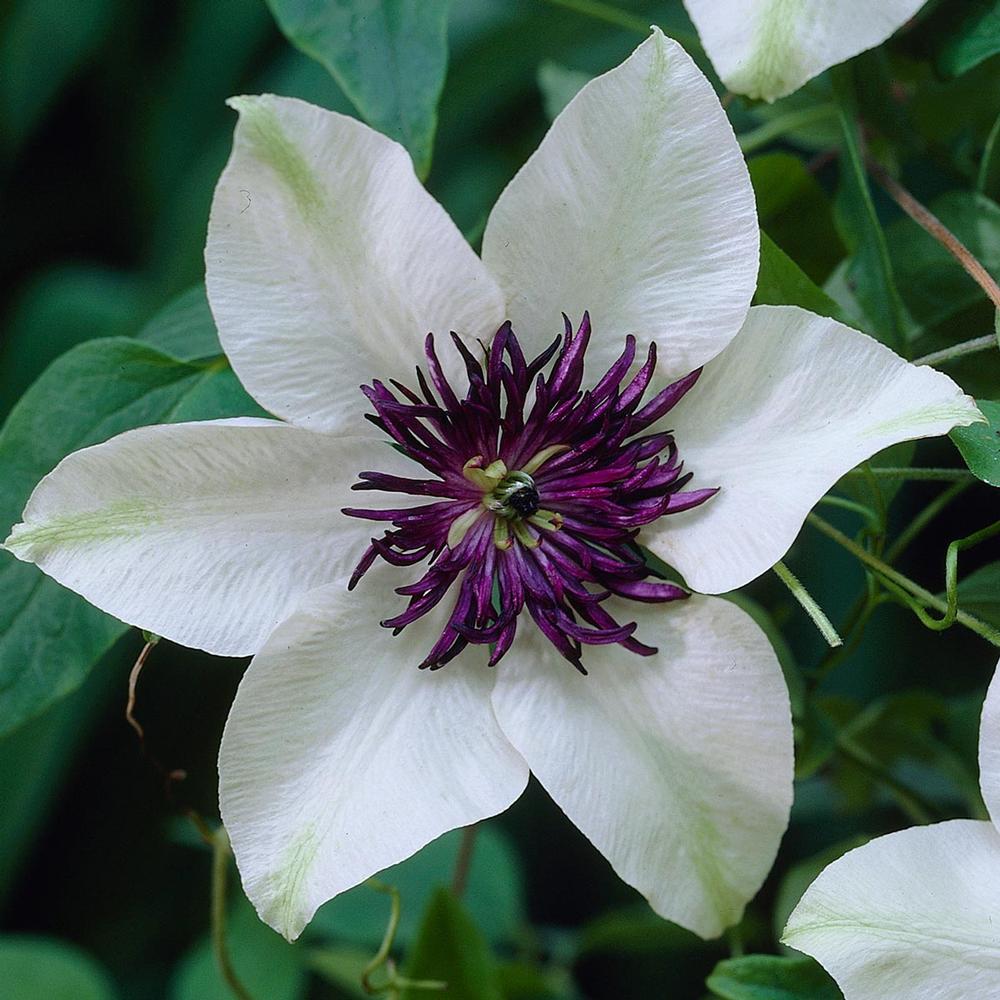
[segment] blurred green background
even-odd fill
[[[778,581],[770,574],[746,589],[780,642],[797,710],[799,772],[793,821],[774,872],[736,934],[707,944],[655,917],[534,784],[511,812],[482,826],[464,901],[474,928],[432,889],[451,880],[459,836],[445,838],[388,877],[402,892],[401,954],[420,952],[421,920],[440,950],[452,943],[482,971],[445,995],[479,1000],[684,998],[755,996],[720,972],[704,985],[717,962],[742,953],[778,954],[777,933],[800,892],[823,863],[864,839],[927,818],[975,815],[977,713],[998,652],[965,629],[929,632],[896,603],[879,604],[858,644],[831,662],[820,637]],[[288,44],[263,0],[9,0],[0,6],[0,407],[4,416],[53,360],[84,340],[134,335],[180,294],[180,320],[204,323],[202,250],[212,189],[228,153],[235,115],[223,105],[229,95],[267,90],[356,114],[326,68]],[[211,856],[185,815],[190,809],[215,822],[215,758],[225,716],[244,665],[162,643],[154,648],[140,681],[137,714],[146,730],[145,751],[124,718],[128,671],[143,642],[134,632],[116,641],[94,670],[59,671],[73,641],[55,627],[74,611],[62,609],[45,652],[51,692],[0,740],[0,993],[18,999],[212,1000],[227,996],[208,949]],[[970,8],[966,0],[942,0],[885,47],[856,59],[840,81],[825,75],[772,107],[732,99],[727,108],[749,158],[764,230],[797,266],[776,256],[763,274],[758,301],[822,302],[870,332],[884,334],[911,358],[991,331],[990,304],[951,259],[876,189],[874,214],[859,218],[838,108],[853,104],[867,146],[997,274],[1000,264],[1000,157],[994,155],[1000,106],[1000,62],[989,50],[969,67],[953,55]],[[710,71],[679,1],[618,3],[620,24],[543,0],[452,0],[447,27],[449,59],[427,185],[475,244],[496,195],[538,142],[552,116],[584,80],[617,64],[641,39],[641,25],[656,21]],[[360,996],[357,975],[378,944],[388,915],[388,898],[363,886],[325,908],[300,943],[290,947],[256,921],[231,875],[229,938],[237,970],[257,1000]],[[898,566],[933,592],[942,590],[945,547],[997,517],[996,492],[979,483],[964,490],[907,548]],[[787,560],[834,621],[842,624],[866,582],[858,562],[808,527]],[[1000,625],[1000,550],[991,542],[961,555],[963,605]],[[7,634],[19,610],[14,592],[0,590],[0,695],[38,666]],[[947,485],[915,482],[883,493],[890,539]],[[946,369],[977,397],[998,398],[997,351],[952,362]],[[959,467],[959,454],[947,439],[919,445],[917,464]],[[8,463],[31,453],[32,435],[7,430]],[[823,514],[852,536],[862,527],[855,513],[824,509]],[[836,988],[812,967],[809,995],[837,997]],[[890,271],[875,275],[870,255],[884,237]],[[884,315],[886,280],[901,297],[895,318]],[[840,494],[875,504],[856,480]],[[44,433],[48,415],[36,400],[31,426]],[[914,453],[901,449],[886,464],[906,465]],[[16,519],[24,494],[5,498]],[[167,783],[163,769],[187,775]]]

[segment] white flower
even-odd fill
[[[818,959],[837,981],[847,1000],[931,1000],[982,1000],[1000,995],[1000,833],[996,825],[1000,817],[1000,676],[995,676],[987,694],[981,721],[979,752],[981,790],[993,821],[954,820],[907,829],[878,838],[850,852],[827,867],[809,887],[789,919],[782,941]]]
[[[971,401],[944,375],[908,364],[868,337],[797,308],[749,308],[758,266],[758,231],[751,187],[735,138],[708,82],[679,46],[655,32],[624,64],[583,88],[500,198],[486,228],[481,262],[418,182],[401,147],[353,120],[288,98],[241,98],[233,154],[215,192],[206,255],[209,297],[225,350],[246,388],[280,421],[234,420],[143,428],[72,455],[38,486],[6,546],[108,612],[173,640],[225,655],[255,654],[228,720],[220,757],[222,811],[248,894],[267,923],[294,938],[322,902],[414,852],[441,833],[502,811],[522,793],[530,770],[612,865],[659,913],[709,937],[735,922],[772,864],[792,799],[792,735],[788,700],[777,660],[758,626],[731,602],[701,595],[662,606],[594,596],[582,579],[658,601],[673,587],[635,579],[646,572],[615,526],[649,522],[664,503],[673,513],[650,524],[641,537],[702,592],[724,593],[758,576],[786,552],[811,506],[846,470],[892,442],[946,431],[979,418]],[[610,368],[623,378],[636,343],[657,345],[661,370],[683,378],[666,432],[623,444],[637,402],[615,384],[580,397],[586,327],[565,342],[549,387],[561,381],[569,402],[533,416],[542,451],[513,470],[494,463],[489,442],[452,462],[451,444],[410,442],[407,452],[444,465],[451,501],[437,503],[432,575],[469,552],[446,599],[416,616],[425,585],[409,587],[412,621],[399,639],[377,623],[407,607],[391,590],[424,572],[378,563],[351,593],[344,587],[372,534],[364,521],[341,515],[359,472],[413,477],[420,465],[384,444],[386,436],[459,439],[497,402],[480,380],[482,403],[405,409],[381,382],[368,388],[383,429],[366,433],[358,386],[380,376],[411,380],[427,330],[488,341],[508,318],[523,342],[539,351],[562,329],[561,310],[579,319],[589,309],[594,332],[586,358],[589,384]],[[529,606],[507,655],[491,670],[478,622],[490,619],[497,653],[515,634],[491,602],[493,581],[503,608]],[[594,464],[615,481],[559,498],[558,469]],[[607,414],[609,431],[582,445],[568,429],[567,405]],[[365,555],[405,560],[402,528]],[[629,459],[630,507],[620,506],[623,472],[588,455]],[[435,666],[463,647],[469,628],[473,644],[440,671],[416,670],[433,645]],[[678,475],[677,449],[693,479],[691,493],[674,493],[685,479],[648,491]],[[490,378],[518,361],[492,350]],[[585,542],[605,529],[609,542]]]
[[[821,72],[885,41],[923,6],[926,0],[683,0],[711,61],[728,90],[769,101],[788,95]]]

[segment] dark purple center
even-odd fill
[[[430,563],[420,580],[395,590],[409,601],[403,612],[380,623],[398,632],[436,606],[455,585],[458,597],[441,635],[419,666],[437,669],[451,660],[469,643],[492,645],[489,663],[494,666],[512,646],[522,608],[566,659],[583,672],[582,645],[618,643],[641,656],[657,651],[633,638],[637,623],[619,624],[603,605],[612,594],[654,604],[688,596],[675,584],[652,580],[637,543],[638,529],[662,516],[696,507],[718,490],[682,491],[692,474],[684,474],[671,431],[644,433],[676,404],[699,377],[700,369],[672,384],[639,406],[656,370],[655,344],[638,372],[623,385],[636,357],[636,339],[627,336],[624,351],[593,389],[581,391],[585,354],[592,331],[587,313],[575,335],[567,318],[565,333],[536,358],[527,361],[508,322],[499,329],[481,364],[455,334],[451,336],[465,363],[469,387],[461,400],[444,375],[430,334],[424,343],[431,383],[417,368],[418,393],[392,379],[394,392],[379,380],[362,389],[377,413],[367,418],[391,437],[400,450],[428,471],[428,478],[413,479],[365,471],[353,488],[441,498],[421,506],[388,510],[345,508],[348,515],[392,524],[379,539],[373,537],[348,586],[353,589],[378,556],[395,566],[411,566],[426,559]]]

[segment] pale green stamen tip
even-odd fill
[[[510,549],[513,544],[513,539],[510,533],[509,522],[501,517],[494,520],[493,533],[494,546],[503,551]]]
[[[456,518],[452,523],[448,532],[447,543],[452,550],[459,544],[483,513],[481,507],[475,507]]]
[[[535,454],[520,470],[527,475],[532,476],[547,461],[554,456],[570,449],[570,446],[565,444],[558,444],[547,447]]]
[[[537,536],[532,535],[524,521],[519,520],[510,522],[514,534],[519,542],[527,548],[537,548],[540,544],[540,540]]]
[[[529,523],[545,530],[554,531],[560,530],[563,525],[563,517],[559,513],[541,509],[528,518]]]
[[[485,493],[492,492],[498,485],[507,473],[507,468],[504,462],[499,458],[483,469],[483,455],[476,455],[465,463],[462,470],[463,476],[474,485]]]

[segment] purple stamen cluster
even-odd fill
[[[367,418],[392,438],[398,448],[430,473],[428,478],[414,479],[363,471],[353,489],[394,492],[439,499],[416,507],[382,510],[346,508],[344,514],[391,524],[381,537],[372,539],[349,584],[352,589],[378,557],[398,567],[430,560],[422,578],[395,591],[408,598],[407,608],[381,625],[399,631],[434,608],[456,584],[458,597],[441,635],[420,666],[436,669],[450,661],[469,643],[492,645],[489,663],[495,665],[511,647],[523,608],[561,654],[583,672],[582,645],[616,643],[643,656],[657,651],[633,637],[637,623],[619,624],[602,604],[612,594],[644,602],[665,602],[688,596],[675,584],[652,580],[636,541],[639,529],[662,516],[696,507],[718,491],[711,489],[682,491],[692,476],[683,472],[671,431],[646,432],[678,402],[699,377],[700,368],[640,404],[656,370],[656,344],[651,344],[644,365],[625,383],[636,355],[636,339],[628,335],[622,354],[592,389],[581,391],[585,355],[592,331],[587,313],[575,335],[568,318],[564,335],[531,361],[526,360],[508,321],[499,329],[481,364],[455,333],[451,337],[465,364],[469,387],[460,399],[445,376],[430,334],[424,342],[430,380],[417,368],[419,393],[392,379],[393,390],[377,380],[362,390],[377,412]]]

